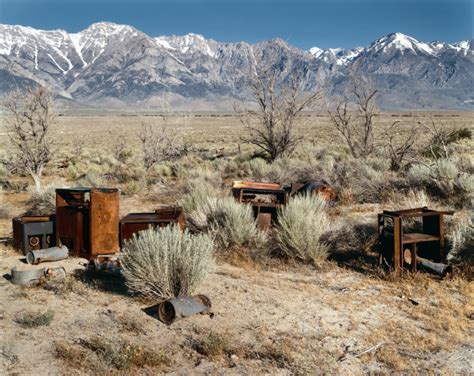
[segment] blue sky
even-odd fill
[[[221,41],[233,42],[242,40],[250,42],[279,37],[298,47],[306,49],[315,46],[324,48],[364,46],[381,36],[397,31],[407,34],[424,41],[440,40],[452,42],[473,38],[473,0],[285,0],[114,0],[0,0],[0,23],[19,24],[42,29],[62,28],[70,32],[77,32],[98,21],[107,21],[131,25],[152,36],[175,34],[180,35],[192,32]]]

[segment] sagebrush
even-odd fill
[[[126,243],[123,249],[122,268],[126,283],[130,290],[144,295],[162,298],[168,298],[191,295],[199,285],[214,267],[214,260],[213,256],[214,242],[207,234],[190,234],[187,230],[181,231],[177,226],[169,226],[161,229],[149,229],[135,234],[133,238]]]

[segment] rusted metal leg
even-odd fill
[[[413,243],[412,245],[411,252],[411,261],[412,259],[411,266],[411,272],[416,272],[417,254],[417,243]]]

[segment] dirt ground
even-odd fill
[[[22,287],[13,285],[8,279],[11,267],[17,265],[25,266],[21,256],[4,246],[0,252],[0,327],[0,373],[15,375],[95,374],[113,370],[106,359],[79,366],[70,359],[57,357],[57,343],[79,347],[81,340],[97,336],[110,339],[123,338],[165,352],[170,360],[158,368],[129,368],[125,374],[154,374],[159,371],[174,374],[355,374],[405,372],[412,373],[471,374],[474,360],[472,286],[460,280],[438,281],[421,276],[402,283],[385,281],[335,266],[328,266],[320,270],[304,266],[274,267],[267,270],[257,270],[220,263],[199,290],[211,298],[214,316],[194,316],[167,326],[142,310],[154,303],[126,294],[119,279],[106,284],[101,278],[76,281],[66,288],[48,290],[42,287]],[[24,328],[17,321],[23,312],[44,312],[52,309],[54,316],[49,326]],[[212,332],[220,342],[217,354],[201,354],[197,345]],[[64,266],[69,273],[84,269],[85,260],[71,259],[50,263],[46,266]]]

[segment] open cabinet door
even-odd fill
[[[119,252],[119,193],[117,189],[91,189],[90,212],[90,258],[94,258],[98,255],[113,254]]]

